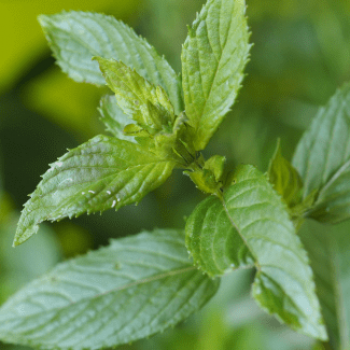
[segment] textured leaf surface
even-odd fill
[[[253,296],[264,309],[273,314],[293,328],[313,337],[324,339],[326,336],[321,317],[311,270],[308,264],[308,258],[289,218],[284,205],[263,174],[251,166],[243,166],[236,171],[233,184],[224,193],[222,201],[214,196],[208,198],[198,205],[188,220],[186,227],[186,244],[193,257],[196,264],[210,275],[220,275],[232,269],[251,267],[255,267],[257,271],[253,288]]]
[[[349,298],[350,292],[350,242],[348,229],[342,230],[338,228],[331,233],[315,223],[308,223],[307,230],[301,236],[305,246],[308,251],[315,277],[317,289],[317,293],[322,307],[322,312],[327,328],[330,340],[331,348],[335,350],[350,349],[350,302]]]
[[[59,265],[50,273],[35,281],[13,296],[0,310],[0,339],[9,342],[13,342],[45,349],[98,349],[107,348],[146,337],[176,324],[204,305],[215,293],[218,287],[218,281],[210,279],[195,268],[188,256],[184,243],[184,235],[180,232],[172,230],[158,230],[153,233],[143,233],[136,236],[112,241],[111,246]]]
[[[117,209],[128,204],[139,201],[149,192],[161,185],[169,176],[174,166],[172,162],[157,157],[152,153],[131,142],[100,135],[70,151],[62,157],[46,172],[38,186],[25,206],[21,216],[13,245],[21,244],[31,236],[38,231],[38,224],[43,221],[48,220],[54,221],[67,217],[77,216],[85,212],[90,213],[107,210],[113,208]]]
[[[157,54],[155,50],[147,41],[136,35],[134,31],[123,23],[110,16],[93,13],[72,11],[48,16],[40,16],[39,20],[59,65],[73,80],[80,82],[86,82],[98,84],[104,84],[105,82],[97,63],[91,60],[93,56],[99,56],[121,60],[127,65],[137,70],[139,74],[154,84],[162,86],[168,94],[178,114],[182,109],[181,86],[177,75],[165,59]]]
[[[182,56],[183,87],[186,113],[190,123],[196,130],[195,146],[197,150],[203,150],[235,100],[243,78],[243,71],[248,59],[250,46],[248,42],[249,34],[245,12],[245,2],[241,0],[209,0],[203,8],[190,29],[183,47]]]
[[[157,131],[161,130],[163,126],[168,126],[173,122],[175,117],[173,108],[165,91],[159,86],[156,87],[147,81],[134,70],[128,67],[122,62],[111,59],[105,59],[100,57],[96,57],[107,83],[115,94],[118,104],[126,114],[130,116],[141,126],[146,126],[151,127]]]
[[[318,190],[318,194],[313,209],[309,215],[318,220],[324,222],[336,223],[350,218],[350,84],[346,84],[344,87],[337,91],[325,107],[321,108],[309,129],[303,136],[297,148],[294,156],[293,163],[299,172],[304,182],[304,198],[314,190]]]
[[[101,98],[99,111],[101,115],[101,120],[105,125],[107,130],[113,134],[116,138],[123,139],[130,141],[134,140],[133,138],[125,135],[123,131],[126,125],[133,123],[133,120],[123,112],[117,104],[115,97],[108,95]]]
[[[285,201],[288,206],[292,207],[293,205],[298,204],[301,198],[301,193],[303,185],[300,176],[294,167],[290,164],[288,160],[283,157],[281,149],[280,143],[279,141],[277,147],[269,166],[268,175],[269,180],[273,185],[275,189],[282,197]]]

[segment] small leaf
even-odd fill
[[[103,85],[105,82],[97,63],[91,60],[93,56],[99,56],[120,60],[129,66],[135,69],[146,79],[156,85],[162,86],[168,93],[177,113],[183,110],[180,81],[178,76],[163,57],[159,56],[155,50],[147,41],[136,35],[134,31],[123,23],[110,16],[95,13],[70,11],[54,15],[40,15],[39,20],[56,59],[63,71],[76,81],[81,82],[86,82]]]
[[[222,177],[224,173],[224,167],[226,159],[224,156],[214,155],[205,162],[204,168],[205,168],[211,171],[214,175],[216,182],[221,181]]]
[[[38,224],[47,220],[55,221],[67,217],[77,216],[86,212],[88,214],[113,208],[116,210],[124,206],[141,200],[145,195],[159,186],[169,177],[174,166],[173,162],[159,158],[153,153],[132,142],[100,135],[70,151],[53,163],[26,204],[19,221],[14,243],[15,246],[22,243],[38,231]]]
[[[224,171],[225,157],[217,155],[210,158],[204,162],[204,158],[201,156],[195,161],[202,166],[196,166],[195,170],[189,171],[184,171],[184,174],[188,175],[191,179],[196,185],[198,189],[199,189],[205,193],[218,195],[220,198],[221,194],[221,191],[224,185],[222,179]]]
[[[294,329],[313,337],[323,339],[327,337],[320,312],[311,270],[308,264],[308,258],[290,220],[284,204],[268,182],[265,176],[252,166],[242,166],[235,172],[233,184],[224,192],[222,200],[216,197],[212,196],[200,203],[191,215],[186,224],[186,244],[193,257],[196,264],[207,273],[212,276],[221,275],[226,272],[239,268],[255,267],[257,271],[253,288],[253,295],[261,307],[289,325]]]
[[[133,118],[141,127],[145,127],[147,131],[153,129],[155,133],[172,124],[175,118],[174,110],[165,91],[159,86],[155,87],[142,77],[134,70],[128,67],[124,63],[110,59],[110,60],[99,57],[94,58],[99,62],[100,68],[109,86],[115,94],[119,105],[126,114]]]
[[[193,266],[185,247],[183,233],[175,230],[157,230],[153,233],[145,232],[135,236],[111,241],[110,246],[58,265],[52,272],[33,282],[13,296],[0,308],[0,340],[47,349],[64,350],[103,349],[129,343],[138,339],[146,337],[175,325],[203,306],[218,291],[218,280],[213,280],[204,275]]]
[[[314,222],[309,222],[306,230],[300,234],[304,244],[308,251],[315,277],[318,297],[320,301],[324,318],[329,336],[330,349],[334,349],[341,350],[350,348],[350,302],[349,298],[350,292],[350,239],[348,229],[344,230],[338,228],[333,232],[329,233],[329,228],[325,230]]]
[[[350,84],[346,84],[331,98],[327,105],[319,110],[318,114],[307,131],[303,136],[297,147],[293,160],[293,164],[300,174],[304,183],[304,199],[314,191],[317,191],[314,207],[309,211],[309,216],[322,222],[333,223],[341,222],[350,218],[350,100]]]
[[[101,98],[99,111],[101,115],[101,120],[105,125],[108,131],[112,133],[116,137],[120,139],[124,139],[130,141],[134,139],[124,134],[123,130],[125,126],[132,123],[132,119],[128,116],[118,107],[117,102],[114,96],[107,95]]]
[[[300,176],[296,170],[282,155],[280,141],[278,141],[277,147],[273,157],[271,159],[268,172],[268,176],[270,183],[272,183],[275,189],[282,197],[286,203],[289,207],[293,207],[300,202],[302,193],[301,193],[303,185]]]
[[[243,71],[248,59],[250,46],[248,42],[249,34],[245,12],[245,0],[209,0],[204,6],[190,29],[183,47],[182,58],[183,87],[186,113],[190,124],[196,129],[195,142],[196,150],[203,150],[235,100],[244,76]]]

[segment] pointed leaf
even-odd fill
[[[178,76],[163,57],[159,56],[155,50],[147,41],[136,35],[134,31],[123,23],[110,16],[94,13],[71,11],[49,16],[43,15],[39,17],[40,23],[60,67],[73,79],[79,82],[83,81],[96,84],[105,84],[104,79],[96,62],[91,61],[92,56],[99,56],[120,60],[129,66],[135,69],[146,79],[156,85],[162,86],[168,93],[177,113],[183,110],[182,103],[181,88]]]
[[[101,115],[101,120],[105,125],[107,130],[113,134],[116,138],[123,139],[130,141],[134,139],[124,134],[123,130],[126,125],[130,124],[134,121],[123,112],[117,104],[115,96],[107,95],[101,98],[99,111]]]
[[[317,289],[317,293],[322,307],[322,312],[328,331],[331,349],[341,350],[350,348],[350,302],[349,298],[350,292],[350,238],[348,230],[343,230],[338,229],[330,234],[328,230],[324,230],[315,224],[310,223],[308,227],[308,231],[301,235],[302,240],[308,251],[315,277]]]
[[[157,131],[161,130],[163,126],[169,126],[175,120],[174,110],[165,91],[159,86],[155,87],[142,77],[134,70],[128,67],[122,62],[111,59],[106,59],[99,57],[94,58],[99,62],[100,68],[109,86],[115,94],[118,104],[126,114],[133,118],[141,127],[149,127]]]
[[[350,100],[350,84],[346,84],[344,87],[337,91],[325,107],[321,108],[319,112],[310,127],[304,135],[299,143],[294,156],[293,164],[299,172],[304,182],[304,198],[315,190],[318,192],[314,206],[308,215],[322,222],[336,223],[350,218]]]
[[[301,193],[303,185],[300,176],[294,167],[290,164],[288,160],[283,157],[280,144],[280,141],[278,141],[277,147],[274,155],[270,162],[268,173],[268,177],[271,184],[272,183],[275,189],[282,197],[285,201],[288,206],[292,207],[300,202],[301,197]]]
[[[135,143],[99,135],[75,149],[71,150],[57,161],[46,173],[29,200],[26,204],[21,216],[13,245],[18,245],[22,243],[38,231],[38,224],[47,220],[55,221],[67,217],[77,216],[83,213],[91,213],[112,208],[116,210],[123,206],[139,201],[149,192],[161,185],[169,177],[174,166],[173,162],[158,158],[155,154],[145,150]]]
[[[257,270],[253,287],[253,295],[262,308],[275,315],[294,329],[311,336],[322,339],[327,337],[323,326],[311,270],[308,264],[308,258],[289,218],[284,205],[263,174],[251,166],[243,166],[236,171],[234,178],[234,183],[224,192],[222,200],[213,196],[208,198],[198,205],[188,220],[186,227],[186,244],[193,257],[196,264],[210,275],[220,275],[233,269],[250,267],[254,266]]]
[[[248,59],[250,46],[248,42],[249,34],[245,12],[245,0],[209,0],[204,6],[189,31],[188,36],[183,46],[182,57],[183,87],[186,113],[190,123],[196,130],[195,146],[197,150],[203,150],[235,100],[243,78],[243,71]]]
[[[110,246],[58,265],[52,272],[33,282],[8,300],[0,309],[0,340],[47,349],[71,350],[104,349],[131,342],[146,337],[175,325],[203,306],[215,293],[218,287],[218,280],[213,280],[204,275],[195,268],[188,256],[184,243],[184,233],[173,230],[158,230],[153,233],[146,232],[135,236],[112,241]]]

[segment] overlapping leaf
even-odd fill
[[[257,271],[253,288],[253,294],[258,303],[267,311],[275,315],[293,328],[316,338],[325,339],[326,335],[321,316],[311,269],[308,264],[308,258],[290,220],[284,204],[268,182],[264,175],[251,166],[243,166],[236,171],[233,184],[224,192],[222,200],[213,196],[208,198],[198,205],[188,220],[186,227],[186,244],[193,257],[196,264],[210,275],[220,275],[233,269],[251,267],[255,267]]]
[[[173,162],[159,158],[153,153],[134,143],[105,136],[98,136],[70,151],[51,166],[26,204],[21,216],[13,245],[21,244],[37,231],[39,223],[46,220],[52,221],[68,217],[77,216],[85,212],[90,213],[106,210],[112,208],[117,209],[128,204],[140,201],[146,194],[159,186],[168,178],[174,166]]]
[[[318,220],[324,222],[336,223],[350,218],[350,101],[350,84],[347,84],[333,96],[325,107],[321,108],[308,131],[304,134],[298,146],[293,160],[293,164],[299,172],[304,182],[304,198],[314,191],[318,191],[314,207],[308,215]]]
[[[105,125],[108,131],[112,133],[116,137],[120,139],[125,139],[131,141],[133,140],[133,138],[125,135],[123,131],[126,125],[133,123],[133,120],[128,116],[118,107],[117,102],[114,96],[107,95],[101,98],[99,110],[101,115],[101,120]]]
[[[175,119],[174,110],[164,89],[159,86],[155,87],[142,77],[134,70],[128,67],[122,62],[111,59],[105,59],[100,57],[96,57],[107,83],[115,94],[118,104],[126,114],[132,117],[141,127],[145,127],[149,130],[160,131],[164,126],[169,127]]]
[[[183,233],[173,230],[158,230],[153,233],[143,233],[136,236],[112,241],[110,246],[59,265],[50,273],[35,281],[13,296],[0,310],[0,340],[47,349],[69,350],[105,349],[146,337],[176,324],[204,305],[215,293],[218,287],[218,281],[211,279],[197,270],[189,259],[184,243]]]
[[[192,126],[196,129],[195,142],[196,150],[203,150],[235,100],[243,78],[243,71],[248,59],[249,48],[249,34],[245,12],[245,0],[209,0],[205,5],[190,29],[183,47],[182,56],[183,87],[186,113]]]
[[[348,230],[337,229],[336,231],[330,232],[321,228],[315,223],[309,223],[306,230],[301,234],[302,241],[307,249],[315,276],[317,292],[322,308],[322,312],[327,328],[331,348],[335,350],[350,349],[350,301],[348,296],[350,295],[350,242]]]
[[[281,147],[279,141],[277,147],[269,166],[268,175],[269,180],[273,185],[275,189],[282,197],[285,201],[287,205],[291,207],[294,205],[298,204],[301,198],[301,193],[303,185],[300,176],[296,170],[282,155]]]
[[[165,59],[157,54],[155,50],[147,41],[136,35],[134,31],[123,23],[110,16],[93,13],[72,11],[48,16],[40,16],[39,20],[59,65],[72,79],[79,82],[83,81],[98,84],[105,84],[104,79],[96,62],[91,61],[93,56],[101,56],[105,58],[112,58],[123,61],[127,65],[137,70],[140,75],[154,84],[162,86],[167,92],[177,113],[182,110],[181,86],[177,75]]]

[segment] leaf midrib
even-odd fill
[[[223,55],[224,52],[227,46],[226,47],[227,39],[223,48],[221,45],[221,54],[219,60],[217,61],[217,65],[215,71],[207,98],[205,100],[203,107],[196,124],[196,128],[198,129],[199,125],[200,122],[203,117],[207,104],[210,99],[213,89],[214,83],[220,67]],[[230,23],[227,32],[227,36],[228,36],[231,29],[232,23],[232,16],[230,19]],[[208,17],[209,9],[205,20],[207,26],[207,22],[206,22]],[[197,42],[197,36],[196,34],[195,39]],[[200,60],[198,64],[200,67]],[[210,47],[211,47],[210,41],[209,43]],[[197,32],[197,27],[196,30]]]
[[[198,269],[194,266],[187,266],[189,267],[179,269],[171,270],[165,273],[160,274],[149,277],[136,281],[127,284],[120,287],[109,290],[105,292],[99,293],[93,296],[82,298],[78,300],[71,302],[65,306],[47,309],[43,311],[38,312],[25,316],[28,318],[37,316],[47,311],[52,311],[63,310],[77,304],[82,302],[89,301],[114,293],[126,290],[126,289],[131,288],[143,284],[151,283],[159,280],[189,272]],[[12,316],[12,318],[8,318],[8,320],[15,319],[17,318]],[[55,283],[59,282],[58,278]]]

